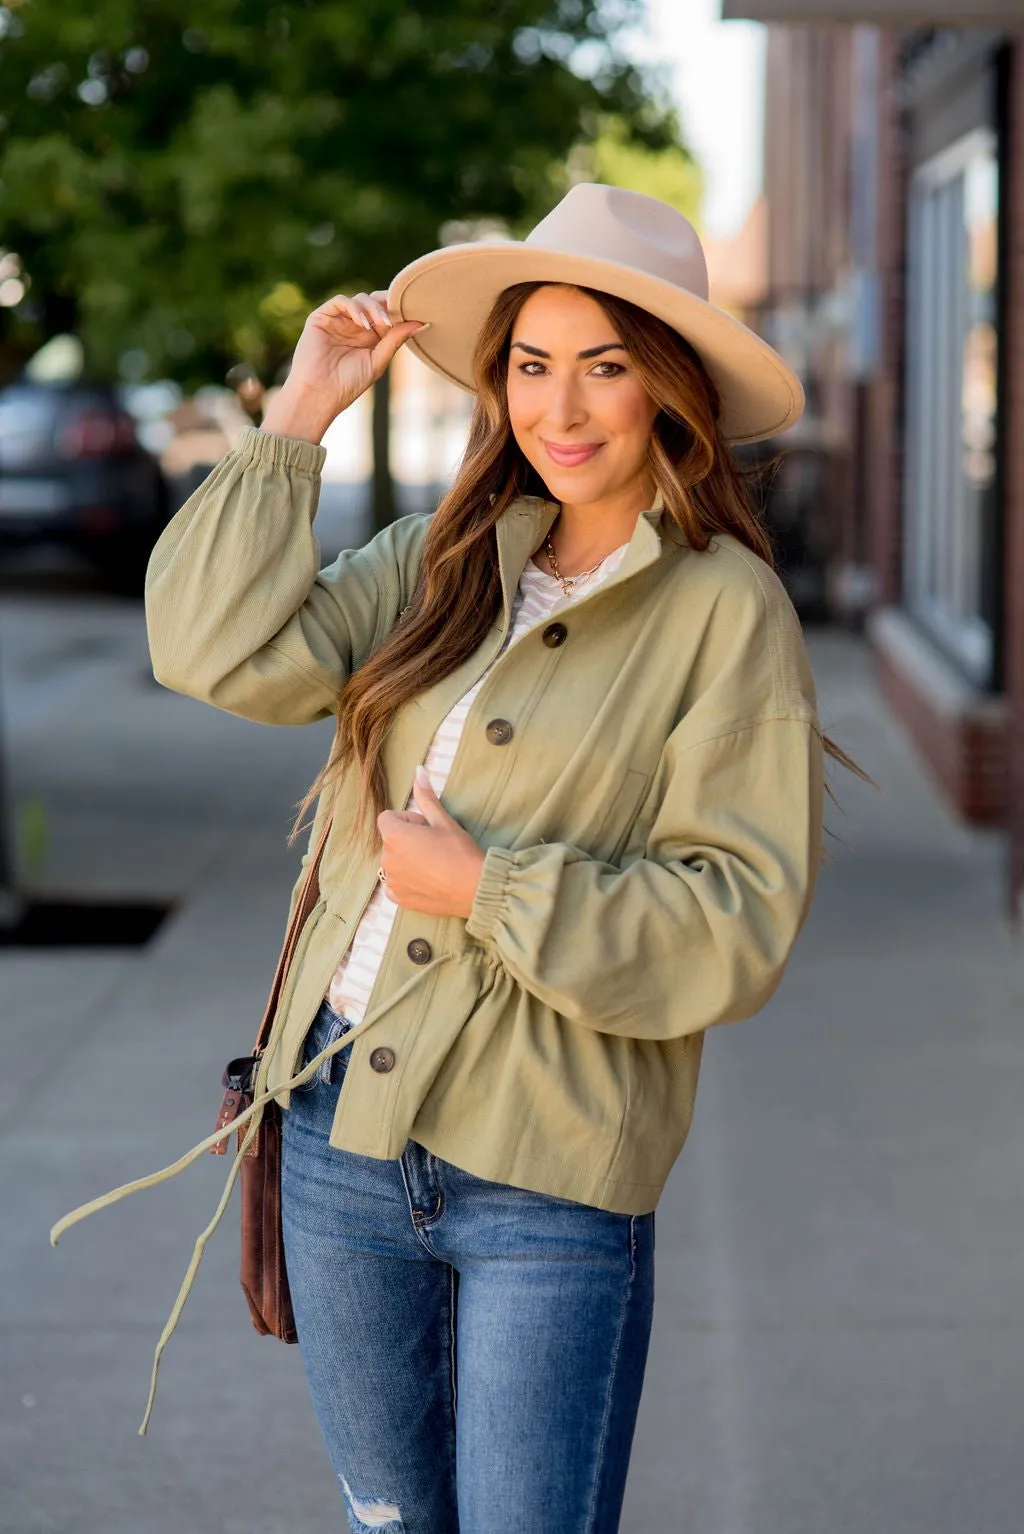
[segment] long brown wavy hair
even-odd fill
[[[347,847],[362,833],[368,853],[380,846],[375,817],[389,805],[382,753],[391,722],[403,704],[452,673],[479,648],[502,606],[496,528],[499,518],[516,498],[529,494],[549,498],[547,487],[522,453],[513,437],[505,393],[512,328],[523,304],[540,286],[571,286],[524,281],[500,292],[478,336],[473,365],[476,398],[465,452],[454,481],[430,520],[417,581],[409,604],[379,648],[345,682],[338,699],[336,733],[327,762],[299,805],[289,844],[300,834],[302,816],[352,760],[358,765],[362,811],[348,831]],[[687,546],[704,552],[715,533],[730,533],[774,569],[773,549],[750,490],[749,473],[739,467],[719,429],[720,401],[716,387],[690,344],[666,323],[624,299],[585,287],[577,288],[600,304],[627,350],[639,376],[659,410],[649,438],[647,466],[663,496],[667,530],[674,526]],[[826,753],[866,781],[873,781],[833,740],[821,734]]]

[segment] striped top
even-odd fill
[[[326,993],[331,1009],[355,1023],[362,1019],[398,908],[378,883]],[[577,586],[570,597],[566,597],[557,578],[539,568],[530,558],[523,569],[512,605],[510,629],[499,655],[531,628],[588,593],[616,570],[629,544],[623,543],[607,555],[594,572]],[[424,762],[434,791],[440,797],[443,792],[469,709],[488,672],[484,673],[453,707],[435,733]],[[415,808],[414,797],[410,794],[405,808]]]

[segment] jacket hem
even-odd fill
[[[659,1182],[635,1181],[609,1177],[594,1177],[591,1172],[555,1158],[503,1154],[503,1147],[495,1148],[445,1129],[422,1130],[414,1124],[411,1138],[438,1157],[481,1179],[521,1188],[540,1194],[584,1204],[614,1213],[642,1215],[654,1211],[668,1177]]]

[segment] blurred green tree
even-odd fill
[[[577,145],[570,157],[571,171],[580,178],[615,185],[656,197],[676,208],[694,223],[699,225],[703,188],[702,168],[679,140],[655,148],[633,137],[628,122],[618,115],[606,114],[599,119],[599,130],[593,139]]]
[[[643,23],[644,0],[422,0],[413,10],[405,0],[93,0],[88,9],[9,0],[0,9],[0,257],[18,262],[24,297],[0,309],[0,378],[57,331],[80,334],[91,370],[137,377],[171,376],[188,388],[222,377],[232,363],[247,361],[267,384],[280,375],[308,311],[332,292],[384,288],[401,265],[445,238],[445,230],[497,218],[518,238],[560,197],[572,178],[572,152],[605,135],[595,166],[607,179],[670,164],[676,187],[690,164],[662,72],[636,68],[619,46],[624,29]],[[377,402],[376,454],[387,465],[386,382]],[[375,477],[376,522],[391,518],[387,470]]]

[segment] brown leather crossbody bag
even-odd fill
[[[240,1279],[255,1330],[288,1343],[298,1342],[284,1256],[281,1202],[282,1111],[274,1100],[265,1104],[260,1123],[242,1159],[240,1174],[242,1206]],[[331,823],[329,818],[312,857],[284,939],[265,1010],[252,1054],[229,1061],[221,1080],[225,1089],[216,1128],[222,1129],[252,1105],[258,1067],[269,1042],[275,1015],[301,931],[319,896],[318,871]],[[211,1154],[225,1154],[229,1141],[227,1137],[211,1147]],[[247,1128],[237,1130],[237,1143],[240,1151]]]

